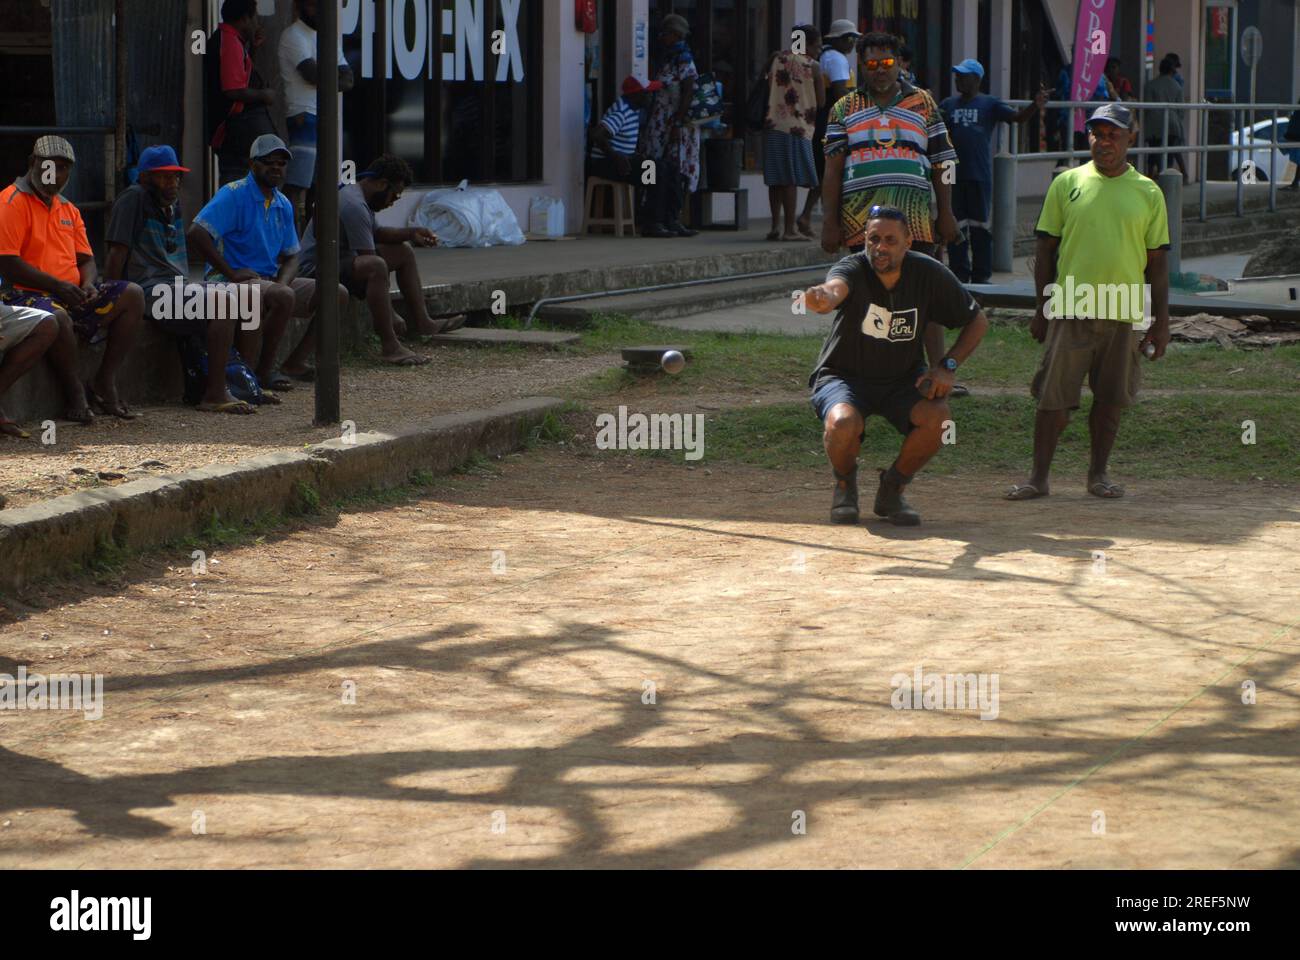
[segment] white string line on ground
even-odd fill
[[[1229,675],[1260,653],[1267,652],[1285,635],[1295,628],[1300,622],[1300,616],[1289,624],[1278,629],[1266,643],[1252,649],[1240,660],[1229,666],[1216,678],[1147,726],[1147,727],[1058,791],[1018,821],[1007,827],[975,853],[959,865],[956,869],[965,869],[1006,839],[1031,822],[1069,792],[1092,777],[1208,691],[1219,684]]]

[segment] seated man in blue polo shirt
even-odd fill
[[[311,381],[315,370],[307,363],[314,350],[313,323],[279,370],[276,366],[276,355],[291,317],[313,317],[318,301],[316,281],[298,276],[299,247],[292,204],[280,190],[292,153],[279,137],[268,134],[257,137],[250,148],[250,176],[223,186],[196,217],[187,234],[188,241],[209,265],[207,279],[257,284],[260,289],[261,318],[255,325],[243,324],[236,336],[237,348],[265,388],[278,391],[292,388],[292,379]],[[346,308],[347,292],[341,285],[336,289],[341,311]]]

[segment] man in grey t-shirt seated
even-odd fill
[[[416,366],[428,363],[430,358],[407,349],[397,338],[407,333],[406,322],[393,314],[388,274],[395,272],[406,309],[420,335],[448,332],[465,324],[463,316],[434,322],[427,313],[420,276],[410,244],[422,247],[436,246],[438,238],[422,227],[378,227],[375,214],[394,205],[414,177],[409,165],[400,158],[385,154],[373,161],[366,170],[358,174],[356,183],[339,188],[339,234],[340,280],[352,296],[366,302],[381,341],[383,359],[397,366]],[[315,278],[317,271],[316,218],[311,219],[303,239],[299,274]]]

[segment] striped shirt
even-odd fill
[[[625,97],[620,96],[606,111],[601,120],[601,125],[610,133],[610,145],[614,153],[623,156],[630,156],[635,153],[638,142],[641,122],[641,113],[630,105]],[[597,159],[604,158],[607,154],[597,145],[593,145],[591,153],[592,157]]]
[[[907,215],[914,241],[934,243],[931,206],[931,174],[934,167],[958,160],[940,111],[930,93],[900,80],[900,90],[893,103],[882,109],[860,87],[839,100],[830,110],[825,137],[825,156],[845,156],[840,212],[846,245],[863,244],[867,210],[874,204],[886,204],[898,207]]]

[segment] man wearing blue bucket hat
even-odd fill
[[[146,311],[163,331],[177,337],[194,336],[204,339],[208,357],[225,358],[230,352],[238,319],[238,302],[214,285],[190,283],[184,222],[179,200],[182,176],[190,170],[180,164],[174,149],[166,144],[147,147],[139,156],[139,182],[120,194],[112,209],[107,232],[108,250],[105,272],[108,279],[124,279],[138,284],[145,293]],[[204,392],[197,408],[204,412],[247,414],[255,410],[229,394],[223,362],[210,363]],[[185,308],[187,302],[203,304],[200,310]],[[218,305],[209,292],[227,299]],[[196,287],[200,296],[187,295]]]

